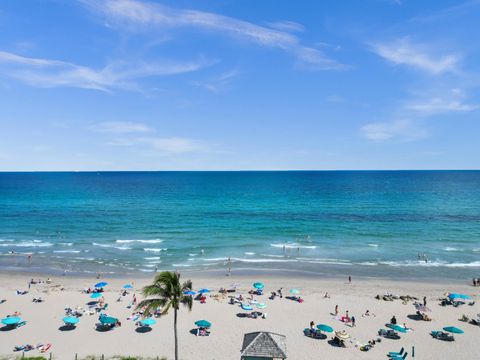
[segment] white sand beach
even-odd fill
[[[480,327],[457,320],[464,314],[474,318],[480,311],[480,305],[440,306],[438,299],[448,292],[466,293],[478,301],[479,290],[468,283],[424,283],[354,278],[351,284],[344,280],[270,276],[209,276],[187,273],[182,275],[182,280],[192,279],[194,289],[206,287],[212,289],[205,304],[195,301],[191,313],[185,308],[180,308],[178,328],[181,359],[239,359],[244,333],[263,330],[286,335],[288,359],[387,359],[386,354],[404,347],[409,353],[408,360],[414,345],[416,359],[478,359],[480,355]],[[27,295],[17,295],[16,290],[26,290],[30,278],[46,280],[46,275],[13,274],[3,273],[0,279],[0,299],[7,300],[0,305],[1,318],[18,311],[27,324],[14,330],[0,332],[0,355],[14,358],[13,346],[24,344],[52,343],[51,356],[56,359],[74,359],[77,353],[79,358],[89,355],[132,355],[174,358],[173,313],[159,317],[151,332],[137,333],[135,322],[127,319],[134,310],[126,308],[135,292],[141,300],[140,289],[152,279],[146,278],[101,278],[109,284],[105,289],[104,297],[109,306],[106,314],[119,318],[122,326],[107,332],[95,331],[98,315],[83,315],[76,329],[69,331],[60,331],[65,306],[88,308],[89,295],[82,293],[82,289],[94,286],[98,279],[63,276],[52,277],[52,284],[34,284]],[[238,290],[234,295],[247,295],[254,281],[265,282],[265,294],[254,299],[266,303],[267,318],[241,318],[236,315],[243,312],[239,305],[230,305],[227,298],[213,297],[221,287],[228,287],[232,283],[239,283]],[[303,329],[309,327],[310,321],[331,325],[336,331],[344,330],[352,336],[345,349],[328,344],[332,334],[325,340],[304,337]],[[377,331],[388,323],[394,314],[400,325],[404,323],[413,330],[401,335],[399,340],[383,339],[367,352],[361,351],[357,345],[379,337]],[[387,293],[416,296],[421,302],[426,295],[431,321],[419,321],[407,317],[417,312],[411,301],[404,305],[401,300],[387,301],[374,299],[375,295]],[[446,342],[431,338],[430,331],[439,330],[446,326],[456,326],[464,330],[464,334],[455,335],[455,342]],[[210,336],[197,337],[189,331],[195,328],[194,321],[205,319],[212,323]],[[332,314],[337,304],[341,316],[347,311],[357,320],[355,328],[343,323]],[[299,289],[304,302],[300,303],[285,298],[291,288]],[[117,302],[122,285],[133,282],[134,290]],[[270,292],[283,287],[284,298],[268,299]],[[45,302],[33,303],[32,299],[41,296]],[[27,354],[36,355],[39,351],[33,350]],[[371,316],[361,315],[370,310]],[[327,291],[331,298],[323,298]]]

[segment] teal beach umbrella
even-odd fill
[[[333,332],[333,328],[325,324],[321,324],[317,325],[317,327],[318,330],[330,333]]]
[[[453,326],[447,326],[449,327],[444,327],[443,330],[449,332],[457,334],[463,334],[464,332],[463,330]]]
[[[391,325],[390,328],[394,330],[402,333],[406,333],[408,331],[405,328],[399,325],[395,324]]]
[[[151,318],[146,318],[148,319],[145,319],[139,322],[143,326],[150,326],[156,324],[157,321],[155,319]]]
[[[22,321],[20,317],[12,316],[13,317],[8,317],[1,320],[1,323],[5,325],[15,325]]]
[[[253,285],[254,288],[258,289],[262,289],[264,288],[264,284],[260,282],[255,282]]]
[[[295,295],[300,293],[300,291],[298,289],[294,288],[295,289],[291,289],[290,292],[291,294],[295,294]]]
[[[90,297],[90,298],[95,299],[103,296],[102,295],[101,293],[93,293]]]
[[[64,323],[70,325],[74,325],[78,323],[79,321],[80,320],[76,317],[68,316],[69,317],[64,317],[63,320]]]
[[[211,323],[209,321],[205,320],[199,320],[195,322],[195,324],[196,326],[205,328],[209,328],[211,327]]]
[[[122,287],[125,289],[131,289],[134,287],[130,284],[127,284]]]
[[[106,282],[100,282],[96,284],[95,283],[95,288],[99,288],[107,286],[109,284]]]
[[[115,324],[117,323],[118,319],[110,316],[100,316],[99,319],[100,323],[105,324]]]

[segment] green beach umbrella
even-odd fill
[[[258,307],[256,308],[263,309],[267,308],[267,304],[263,303],[258,303],[256,306]]]
[[[64,323],[70,325],[74,325],[78,323],[79,321],[80,320],[76,317],[68,316],[69,317],[64,317],[63,320]]]
[[[443,330],[449,332],[457,334],[463,334],[464,332],[463,330],[453,326],[447,326],[449,327],[444,327]]]
[[[317,325],[317,327],[318,330],[330,333],[333,332],[333,328],[325,324],[321,324]]]
[[[205,320],[199,320],[195,322],[195,324],[196,326],[205,328],[209,328],[211,327],[211,323],[209,321]]]
[[[1,323],[5,325],[15,325],[22,321],[20,317],[12,316],[13,317],[8,317],[1,320]]]
[[[264,284],[260,282],[255,282],[253,285],[254,288],[258,289],[262,289],[264,288]]]

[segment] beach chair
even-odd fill
[[[398,357],[403,355],[404,351],[404,347],[403,346],[399,352],[389,352],[387,356],[392,357]]]
[[[451,335],[442,331],[432,331],[431,334],[431,336],[437,339],[444,341],[453,341],[455,340],[453,335]]]

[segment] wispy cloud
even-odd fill
[[[113,134],[118,134],[141,133],[146,133],[153,132],[154,129],[142,123],[131,122],[113,121],[109,121],[107,122],[103,122],[91,125],[89,129],[96,132],[106,133]]]
[[[203,88],[214,93],[218,93],[222,89],[228,85],[232,80],[241,73],[236,69],[235,69],[222,73],[219,75],[204,81],[193,81],[192,84],[199,87]]]
[[[0,73],[23,82],[29,85],[39,87],[72,87],[99,90],[108,92],[115,89],[134,90],[140,90],[137,81],[145,77],[174,75],[196,71],[213,63],[202,58],[196,61],[182,63],[169,61],[145,62],[137,62],[133,63],[120,61],[113,62],[101,68],[97,69],[68,62],[49,59],[27,57],[4,51],[0,51]]]
[[[439,95],[409,103],[406,104],[406,108],[425,115],[430,115],[451,112],[466,112],[476,110],[480,108],[480,104],[469,104],[465,102],[465,94],[461,89],[455,88],[443,95]]]
[[[372,45],[372,48],[375,53],[394,64],[400,65],[404,65],[428,72],[435,75],[448,72],[455,72],[458,68],[460,57],[458,54],[438,54],[438,52],[433,52],[431,47],[421,44],[414,44],[407,38],[402,38],[390,42],[378,43]]]
[[[203,142],[193,139],[181,137],[131,137],[129,138],[119,138],[108,141],[105,145],[125,147],[132,147],[138,150],[141,149],[147,149],[159,154],[177,154],[203,152],[208,151],[209,147]]]
[[[263,26],[234,18],[213,13],[187,9],[177,9],[150,2],[143,2],[136,0],[79,0],[91,9],[105,16],[110,23],[119,26],[123,29],[130,29],[150,31],[167,27],[171,28],[186,27],[198,28],[241,39],[263,46],[281,49],[292,54],[302,61],[319,69],[336,69],[345,67],[338,62],[329,58],[320,50],[303,45],[298,37],[290,33],[294,27],[299,28],[299,24],[282,22],[283,29],[278,29],[278,22],[275,28]],[[290,26],[289,31],[284,28]]]
[[[428,134],[426,130],[420,127],[410,120],[395,120],[397,121],[385,122],[374,122],[367,124],[361,128],[361,132],[367,139],[375,141],[384,141],[388,140],[405,141],[410,141],[426,137]]]
[[[305,30],[304,26],[301,24],[296,22],[285,20],[282,21],[272,22],[267,23],[268,27],[281,31],[294,32],[301,32]]]

